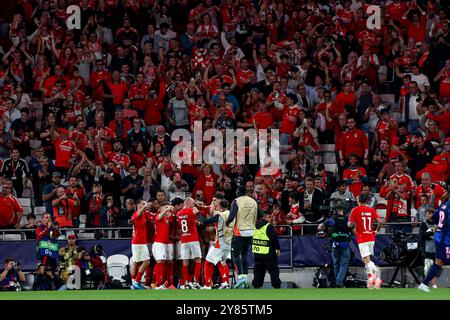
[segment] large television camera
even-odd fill
[[[395,266],[416,267],[419,261],[418,257],[420,252],[419,249],[419,241],[417,235],[411,234],[407,234],[400,230],[396,230],[393,235],[391,245],[385,248],[381,254],[381,258],[388,263]]]

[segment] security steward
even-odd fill
[[[264,211],[262,218],[257,222],[252,240],[252,252],[254,255],[255,262],[254,267],[254,278],[252,282],[254,288],[261,288],[264,282],[266,271],[268,271],[271,279],[272,287],[275,288],[280,288],[281,284],[281,281],[279,277],[278,257],[280,254],[280,247],[277,235],[274,227],[271,223],[272,218],[270,214]]]
[[[331,253],[333,262],[334,272],[336,279],[336,287],[343,288],[350,259],[350,248],[349,244],[351,239],[351,229],[347,227],[348,219],[344,212],[344,208],[340,200],[334,207],[336,211],[334,215],[318,226],[318,230],[321,231],[328,229],[332,242],[332,249]]]

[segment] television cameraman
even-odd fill
[[[54,271],[57,267],[58,249],[58,244],[57,240],[60,235],[59,227],[57,223],[52,221],[50,213],[43,213],[41,224],[36,228],[37,252],[37,256],[38,260],[46,266],[51,265]]]
[[[4,270],[0,274],[0,290],[13,291],[21,291],[20,282],[25,282],[25,275],[21,270],[20,263],[15,261],[14,259],[9,258],[4,260]]]
[[[334,203],[334,214],[318,226],[318,231],[323,232],[331,236],[332,246],[331,256],[332,256],[334,272],[336,279],[336,287],[343,288],[349,264],[350,256],[350,248],[349,244],[351,239],[352,229],[348,227],[348,218],[345,214],[343,206],[339,200]]]

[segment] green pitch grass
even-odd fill
[[[354,288],[342,289],[317,289],[313,288],[303,289],[282,289],[276,290],[272,289],[222,290],[167,290],[163,291],[151,290],[134,291],[130,290],[101,290],[42,292],[0,292],[0,300],[232,300],[236,301],[245,300],[450,300],[450,288],[445,288],[433,289],[431,293],[424,293],[420,292],[415,288],[401,289],[393,288],[385,288],[378,290],[359,289]]]

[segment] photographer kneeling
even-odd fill
[[[98,289],[101,283],[105,283],[106,265],[104,261],[104,257],[102,253],[103,249],[101,245],[95,245],[89,253],[85,248],[79,248],[78,257],[75,258],[75,264],[80,268],[82,288],[86,286],[87,277],[93,281],[94,289]]]
[[[66,290],[67,288],[63,283],[61,279],[54,272],[52,266],[46,266],[42,263],[39,263],[36,273],[32,289],[34,291],[38,291],[61,290]]]
[[[350,249],[349,244],[351,236],[351,229],[347,227],[348,219],[345,215],[344,209],[340,201],[333,206],[337,213],[318,226],[318,230],[321,231],[328,229],[332,242],[332,257],[335,277],[336,279],[336,287],[343,288],[350,258]]]

